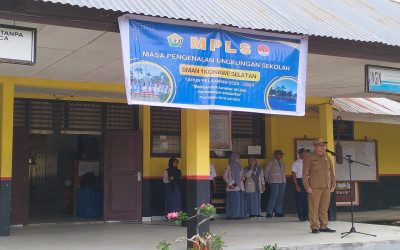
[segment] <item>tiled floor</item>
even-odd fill
[[[355,224],[355,228],[361,232],[377,234],[377,238],[359,234],[352,234],[342,239],[340,233],[350,230],[351,224],[347,222],[331,222],[330,227],[336,229],[337,233],[321,233],[317,235],[310,233],[308,222],[299,222],[295,216],[283,218],[259,219],[249,219],[235,221],[220,219],[211,222],[210,230],[215,233],[227,232],[223,237],[228,249],[262,249],[263,245],[277,243],[282,249],[342,249],[342,246],[351,247],[345,249],[374,249],[378,243],[381,249],[400,249],[400,227],[363,224]],[[69,249],[156,249],[157,243],[162,240],[171,241],[180,236],[185,236],[187,228],[170,225],[160,221],[150,224],[99,223],[87,223],[53,224],[12,228],[10,237],[0,237],[0,250],[17,249],[36,249],[40,250]],[[186,249],[186,243],[181,243],[170,249]],[[353,244],[359,248],[352,248]]]

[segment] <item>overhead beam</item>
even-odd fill
[[[329,104],[331,102],[331,98],[323,97],[306,97],[306,105],[312,106],[316,106],[324,104]]]
[[[74,90],[89,91],[106,92],[121,93],[125,93],[125,84],[100,83],[92,82],[67,81],[62,80],[40,79],[30,78],[16,77],[0,76],[0,82],[11,83],[16,86],[35,87],[42,88],[63,89]]]
[[[396,63],[400,62],[400,46],[391,46],[380,43],[367,42],[346,40],[342,39],[337,39],[326,37],[322,37],[310,36],[309,41],[309,53],[314,54],[333,56],[362,59],[378,61],[396,62]]]
[[[73,101],[93,102],[110,103],[122,103],[126,105],[127,101],[126,99],[106,98],[102,97],[82,96],[70,96],[46,94],[30,93],[19,93],[15,92],[15,98],[34,99],[52,100]]]

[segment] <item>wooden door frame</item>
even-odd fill
[[[12,170],[11,193],[11,202],[10,223],[11,225],[28,224],[29,222],[29,196],[30,192],[29,181],[29,155],[30,147],[29,149],[30,134],[29,129],[21,128],[13,128],[13,155]],[[16,142],[16,137],[21,137],[26,144],[27,145],[18,145],[18,149],[21,150],[26,149],[22,152],[25,155],[14,155],[17,153],[14,149],[17,147]],[[23,164],[24,160],[26,160],[26,164]],[[18,166],[15,164],[19,164]]]

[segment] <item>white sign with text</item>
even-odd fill
[[[36,29],[23,27],[4,25],[0,25],[0,62],[5,62],[23,64],[30,64],[32,65],[36,63]]]

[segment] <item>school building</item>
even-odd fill
[[[210,111],[126,104],[121,44],[117,17],[129,13],[139,20],[188,26],[213,28],[258,35],[266,32],[309,35],[306,95],[306,115],[301,117],[231,111],[231,128],[232,150],[241,154],[241,166],[247,166],[248,146],[261,146],[261,153],[257,155],[259,167],[272,159],[274,150],[281,149],[285,154],[283,160],[286,165],[287,183],[283,213],[295,213],[295,204],[290,166],[297,158],[296,152],[302,141],[321,137],[328,141],[328,149],[334,151],[334,140],[375,141],[374,148],[361,146],[375,161],[376,168],[365,170],[377,176],[358,180],[356,186],[356,209],[361,211],[383,209],[399,206],[400,157],[398,143],[400,139],[400,96],[395,93],[366,91],[368,65],[387,70],[400,82],[400,2],[387,0],[366,0],[354,2],[300,1],[295,2],[282,0],[265,3],[254,1],[179,1],[169,2],[137,0],[102,1],[58,0],[5,0],[0,5],[0,28],[16,26],[37,29],[36,63],[31,66],[0,61],[0,235],[10,235],[10,225],[15,225],[57,221],[57,217],[72,221],[77,210],[78,188],[84,172],[93,171],[96,177],[91,180],[98,188],[93,195],[102,221],[140,221],[164,217],[163,171],[168,167],[168,159],[173,156],[179,159],[183,177],[183,203],[185,208],[193,208],[208,200],[209,164],[214,164],[218,176],[222,176],[230,153],[210,151]],[[224,191],[222,180],[218,178],[218,189],[214,202],[220,213],[224,212]],[[346,210],[349,206],[337,206],[336,211]],[[363,161],[363,157],[356,157],[356,161]],[[0,34],[3,40],[8,34]]]

